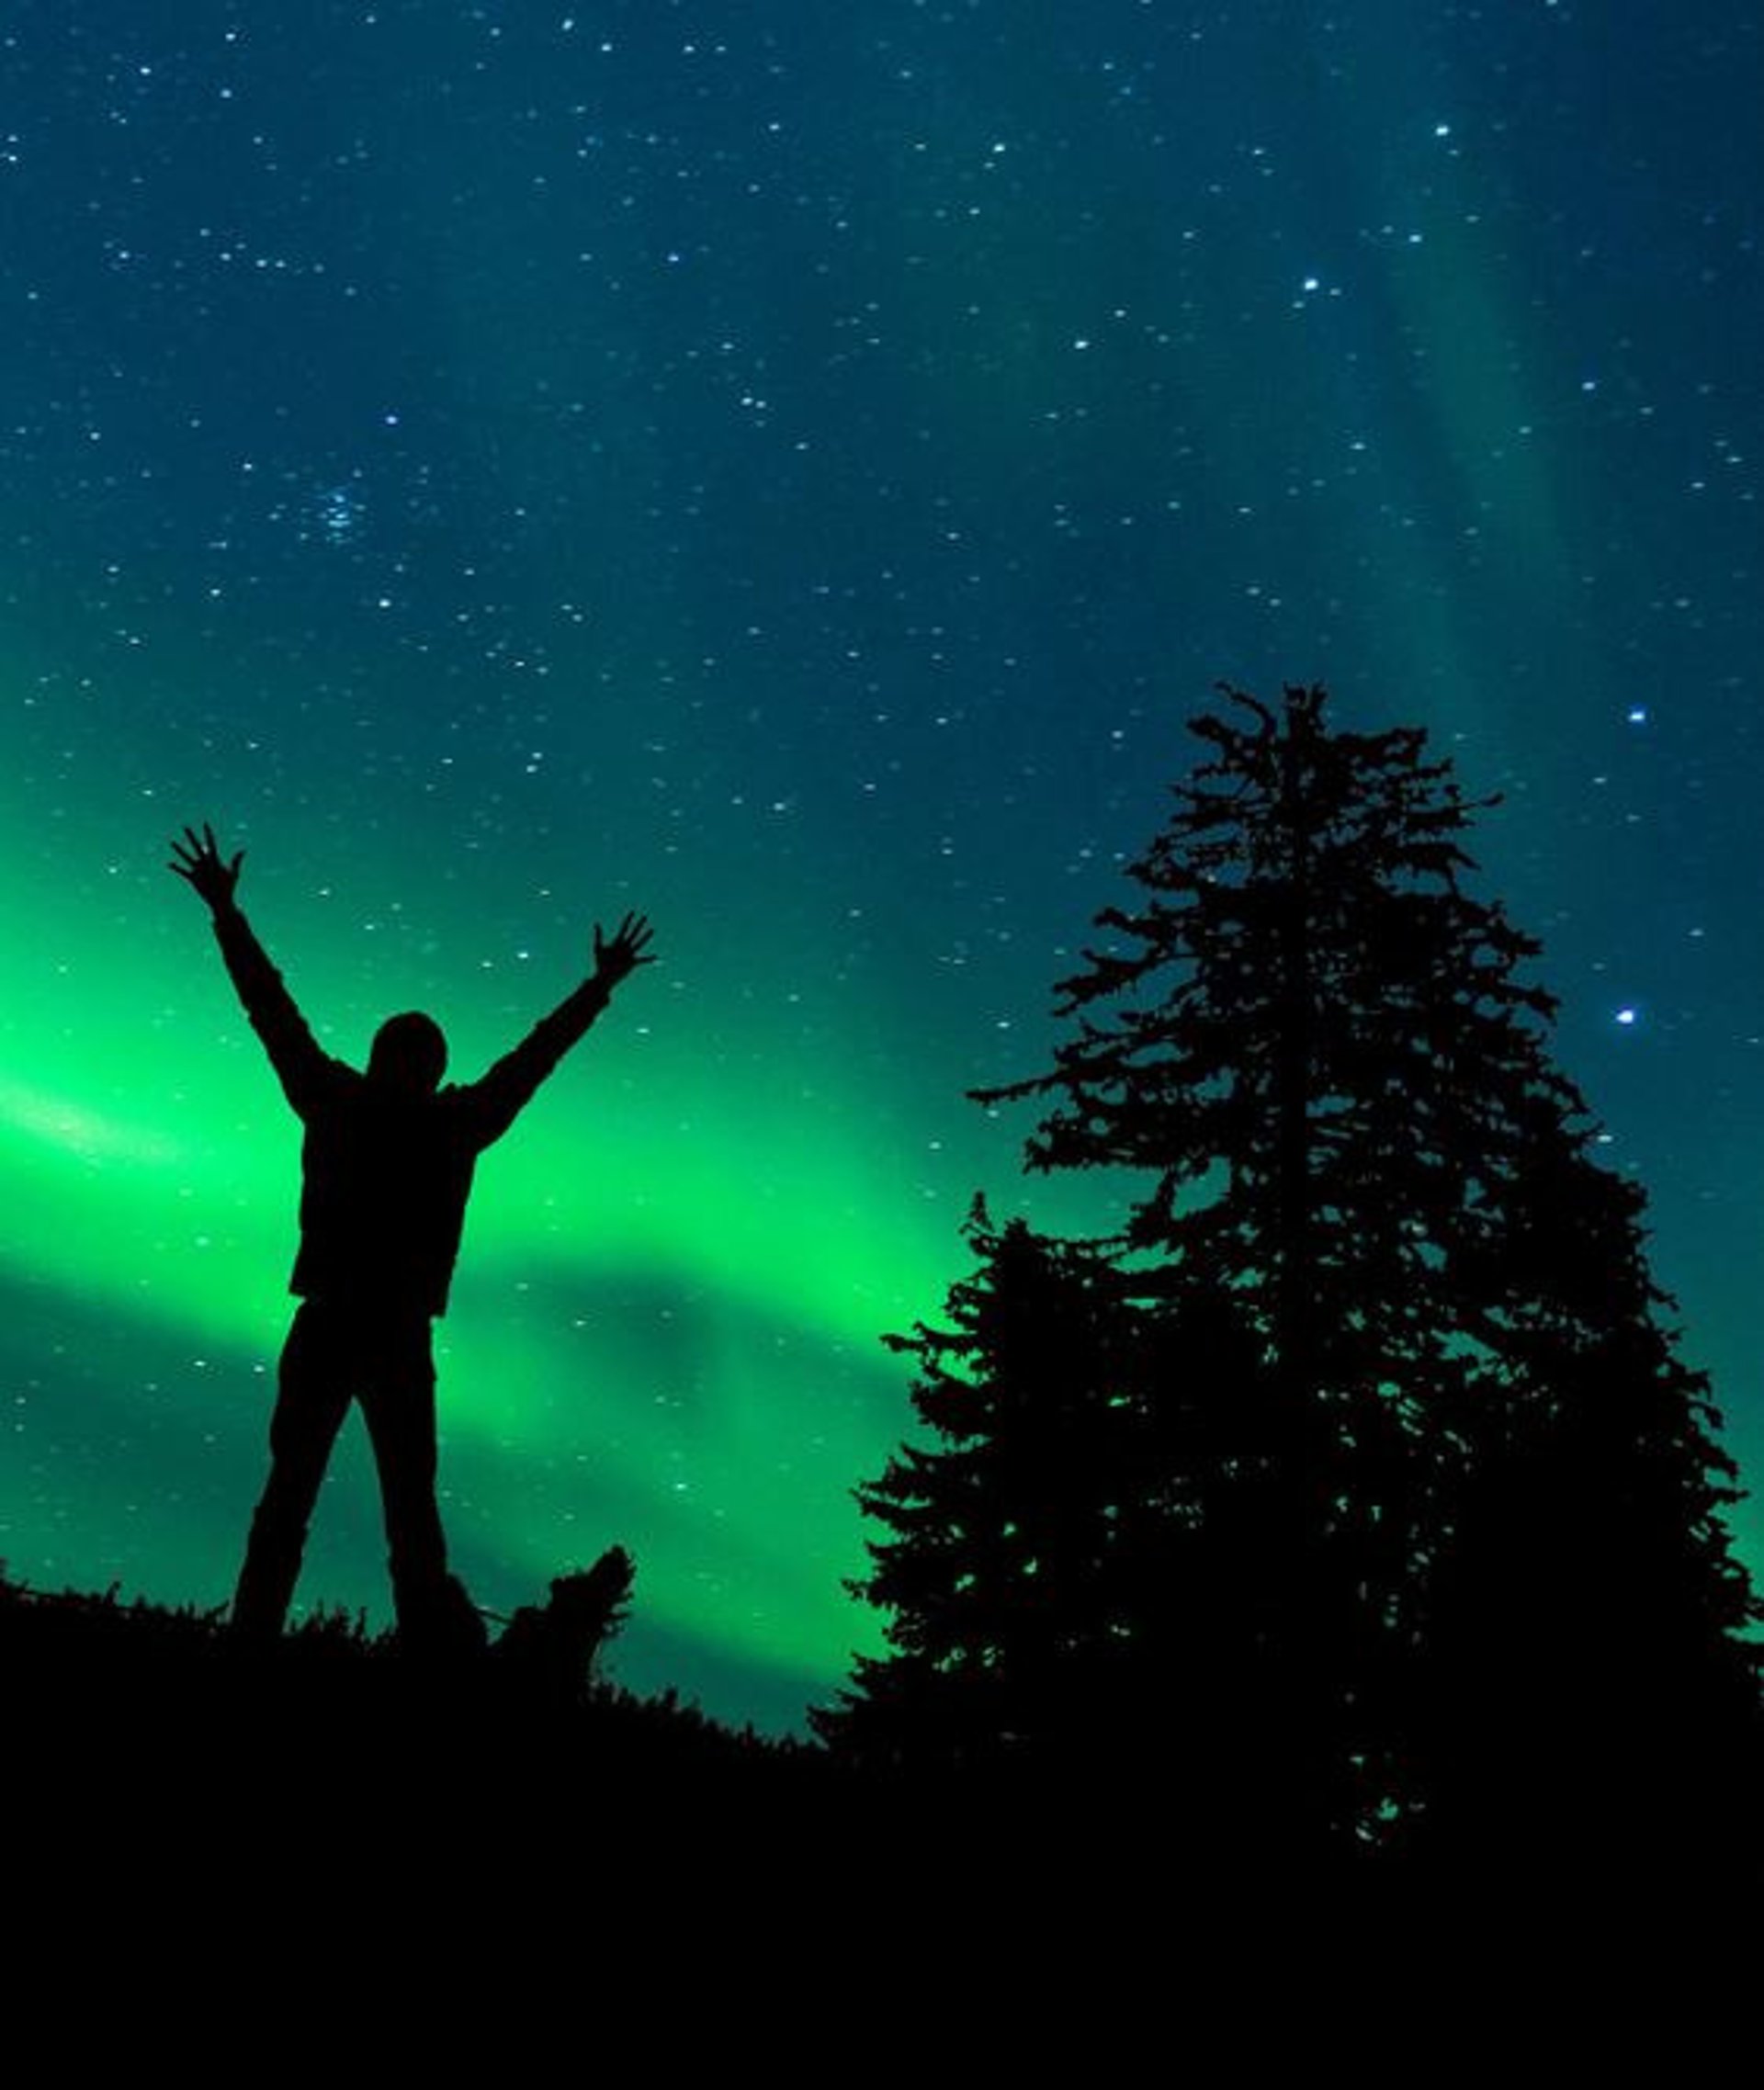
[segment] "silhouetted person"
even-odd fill
[[[442,1087],[447,1051],[440,1026],[422,1012],[391,1016],[376,1034],[365,1074],[323,1052],[234,899],[243,851],[224,861],[208,826],[172,842],[172,868],[208,903],[230,977],[304,1131],[300,1248],[288,1287],[300,1300],[280,1359],[278,1394],[270,1430],[272,1469],[255,1512],[231,1613],[240,1633],[266,1639],[279,1632],[298,1579],[308,1526],[334,1442],[353,1397],[360,1401],[379,1469],[400,1634],[411,1645],[440,1648],[482,1641],[481,1623],[448,1567],[435,1496],[436,1435],[430,1321],[445,1311],[477,1156],[504,1133],[544,1079],[605,1007],[615,988],[641,963],[652,931],[642,915],[628,914],[610,941],[594,928],[594,972],[475,1084]]]

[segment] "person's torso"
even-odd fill
[[[389,1097],[353,1069],[341,1068],[333,1093],[307,1117],[302,1156],[301,1241],[290,1288],[304,1297],[347,1297],[382,1305],[418,1305],[432,1315],[444,1311],[477,1157],[454,1089],[420,1098]]]

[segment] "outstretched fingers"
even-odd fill
[[[230,860],[223,859],[211,827],[205,822],[199,833],[196,828],[187,825],[181,838],[174,837],[169,845],[172,854],[166,867],[193,886],[203,898],[212,900],[229,895],[237,884],[245,852],[240,848]]]
[[[600,924],[596,923],[594,930],[594,949],[597,964],[621,975],[642,964],[654,961],[645,949],[653,933],[645,915],[628,910],[612,938],[606,938]]]

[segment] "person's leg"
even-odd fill
[[[459,1583],[447,1573],[447,1548],[435,1494],[437,1464],[435,1378],[428,1316],[413,1316],[387,1323],[375,1336],[373,1366],[361,1400],[379,1473],[392,1586],[401,1634],[407,1644],[451,1649],[483,1644],[483,1626]]]
[[[232,1607],[232,1623],[236,1632],[254,1638],[274,1638],[281,1631],[298,1578],[310,1519],[328,1461],[350,1399],[350,1352],[346,1326],[317,1302],[304,1302],[298,1310],[282,1351],[278,1371],[278,1395],[270,1428],[271,1470],[255,1511]]]

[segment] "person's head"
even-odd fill
[[[386,1019],[374,1036],[367,1072],[371,1081],[406,1095],[430,1095],[437,1089],[446,1069],[447,1055],[445,1037],[438,1024],[425,1013],[410,1011]]]

